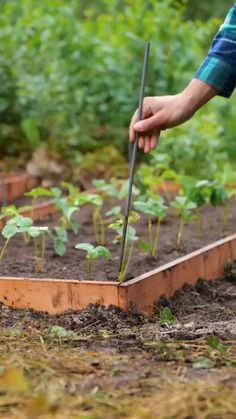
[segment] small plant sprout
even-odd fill
[[[52,239],[55,252],[60,256],[64,256],[66,249],[66,244],[68,240],[68,236],[67,231],[69,227],[73,230],[74,234],[77,234],[79,225],[77,220],[72,217],[74,213],[80,210],[79,206],[74,204],[70,202],[69,197],[63,197],[60,188],[52,188],[51,190],[53,195],[55,204],[59,212],[59,225],[55,227],[50,233]]]
[[[235,195],[235,191],[234,189],[227,191],[224,186],[214,181],[211,185],[212,189],[211,190],[210,201],[211,205],[215,207],[218,206],[223,205],[224,207],[224,213],[222,223],[222,229],[223,231],[228,222],[229,214],[230,209],[231,197]]]
[[[189,176],[182,176],[178,179],[181,185],[181,188],[183,195],[188,197],[189,201],[196,203],[196,209],[195,211],[197,215],[198,231],[198,236],[202,238],[202,233],[203,229],[202,224],[202,218],[200,210],[204,205],[208,203],[210,198],[211,192],[211,183],[207,180],[203,180],[199,181]]]
[[[98,194],[87,194],[81,193],[77,198],[75,202],[76,204],[81,205],[89,204],[91,206],[92,210],[92,216],[93,226],[95,238],[96,243],[99,244],[103,245],[105,241],[105,231],[104,220],[102,216],[101,210],[103,203],[104,202],[102,197]]]
[[[80,243],[75,246],[76,249],[85,251],[86,253],[86,257],[88,260],[88,280],[92,280],[92,261],[99,258],[111,259],[111,255],[109,250],[107,247],[103,246],[99,246],[95,247],[91,244],[87,243]]]
[[[167,214],[167,206],[164,205],[164,199],[159,195],[151,197],[145,202],[139,201],[134,202],[134,208],[138,211],[143,212],[141,213],[147,214],[148,218],[148,225],[149,243],[142,239],[139,242],[140,247],[144,250],[148,250],[152,257],[156,257],[158,240],[159,236],[161,222]],[[154,234],[153,233],[152,221],[152,217],[156,217],[157,223],[156,228]]]
[[[135,224],[139,219],[140,217],[138,213],[132,210],[128,220],[128,224],[125,244],[124,253],[123,263],[118,278],[119,282],[123,282],[125,276],[130,263],[133,252],[134,242],[135,242],[139,239],[136,235],[136,229],[130,224]],[[108,228],[109,228],[116,231],[117,235],[114,240],[113,243],[117,243],[121,241],[123,232],[124,217],[123,216],[116,219],[114,223],[110,224]]]
[[[0,252],[0,263],[1,263],[7,246],[11,238],[20,233],[26,233],[33,238],[34,242],[34,246],[35,266],[37,272],[41,272],[43,268],[43,262],[45,251],[45,237],[47,230],[48,232],[48,227],[41,227],[33,226],[33,220],[28,217],[23,217],[22,215],[18,215],[8,220],[6,224],[2,230],[2,236],[6,239],[4,244]],[[39,256],[37,239],[40,235],[42,236],[41,251]]]
[[[30,191],[25,193],[24,195],[32,198],[31,205],[31,217],[32,219],[33,215],[37,199],[37,198],[42,197],[48,196],[52,197],[53,195],[53,193],[49,189],[42,187],[37,187],[35,188],[34,188]]]
[[[189,200],[190,199],[186,196],[177,196],[170,204],[176,211],[179,217],[179,225],[176,242],[176,248],[179,249],[181,245],[183,238],[185,225],[186,221],[190,220],[194,220],[198,217],[192,212],[197,208],[196,203],[193,202]]]

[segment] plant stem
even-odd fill
[[[152,257],[155,257],[157,252],[157,246],[159,235],[160,230],[161,218],[159,217],[158,216],[156,229],[154,243],[152,250]]]
[[[181,217],[180,216],[179,230],[178,228],[177,240],[176,245],[177,249],[179,249],[181,244],[182,239],[184,231],[185,224],[185,220]]]
[[[224,207],[224,213],[222,227],[221,226],[222,232],[227,225],[228,223],[229,214],[230,210],[230,200],[229,200]]]
[[[124,250],[124,254],[123,261],[122,265],[121,270],[119,273],[118,280],[119,282],[123,282],[125,269],[126,265],[127,254],[128,246],[128,240],[126,239]]]
[[[0,255],[0,264],[2,262],[3,256],[7,246],[10,239],[9,237],[8,240],[7,238],[1,250]]]
[[[88,280],[91,280],[92,278],[92,259],[89,258],[88,261]]]
[[[104,221],[100,212],[99,211],[98,216],[100,224],[100,244],[102,244],[103,245],[105,241],[105,236]]]
[[[93,219],[93,226],[95,238],[96,243],[99,244],[99,240],[97,228],[97,220],[96,222],[97,216],[95,212],[93,212],[92,221]]]
[[[45,245],[46,235],[44,230],[42,233],[41,251],[40,264],[40,269],[41,267],[40,271],[44,270],[43,269],[43,264],[45,252]]]
[[[33,219],[35,205],[36,201],[36,197],[33,197],[31,203],[31,208],[30,217]]]
[[[148,225],[149,241],[150,251],[152,251],[153,245],[152,229],[152,222],[151,217],[148,217]]]
[[[130,246],[127,260],[125,268],[123,271],[123,276],[122,281],[123,283],[123,280],[126,274],[127,270],[129,266],[133,251],[133,245],[134,247],[133,242]]]
[[[36,237],[34,237],[34,252],[35,262],[35,266],[36,272],[40,272],[40,264],[38,256],[38,252],[37,241]]]
[[[202,218],[200,213],[198,209],[196,209],[197,218],[198,232],[198,237],[201,238],[202,236]]]

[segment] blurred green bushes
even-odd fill
[[[186,8],[176,0],[135,0],[109,0],[88,2],[81,0],[42,0],[38,2],[31,0],[12,0],[0,3],[0,154],[16,155],[23,152],[29,155],[42,144],[46,143],[50,150],[58,153],[65,159],[79,159],[80,153],[97,149],[109,143],[115,144],[123,153],[127,147],[127,128],[132,114],[137,105],[144,44],[145,40],[151,40],[151,54],[146,95],[157,95],[179,92],[193,76],[206,53],[213,35],[221,22],[214,17],[206,23],[194,22],[184,19]],[[209,113],[207,119],[203,112],[187,125],[169,133],[166,141],[162,141],[161,146],[164,151],[176,153],[176,165],[181,165],[181,160],[186,162],[187,171],[198,156],[202,143],[206,151],[206,140],[209,140],[210,154],[215,148],[222,161],[228,157],[228,149],[232,150],[233,136],[229,132],[231,128],[232,106],[221,101],[209,106]],[[185,158],[187,144],[191,149],[191,153]],[[225,109],[222,118],[222,105]],[[180,148],[176,143],[180,139]]]

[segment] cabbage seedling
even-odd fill
[[[76,249],[85,251],[86,253],[86,257],[88,260],[88,280],[92,280],[92,261],[99,258],[111,259],[111,255],[109,249],[104,246],[99,246],[95,247],[92,245],[88,243],[80,243],[75,246]]]
[[[176,210],[180,220],[179,225],[176,242],[176,246],[178,250],[179,249],[183,238],[185,225],[186,221],[196,219],[196,214],[193,214],[192,210],[195,210],[197,207],[196,203],[190,201],[188,197],[186,196],[178,196],[169,204]]]
[[[134,208],[138,211],[143,212],[141,213],[147,214],[148,218],[148,223],[149,243],[143,240],[140,240],[140,247],[145,250],[149,250],[152,257],[155,257],[157,252],[157,247],[160,229],[161,222],[167,214],[167,206],[164,205],[164,200],[159,194],[154,197],[150,197],[146,202],[138,201],[134,202]],[[152,221],[152,217],[156,217],[157,223],[154,235],[153,234]]]
[[[39,197],[46,196],[53,196],[53,195],[52,191],[46,188],[42,187],[37,187],[35,188],[34,188],[30,191],[25,193],[24,195],[32,198],[31,205],[31,218],[33,217],[33,213],[35,208],[37,198]]]
[[[34,246],[35,266],[37,272],[42,271],[42,265],[44,257],[45,249],[45,235],[48,230],[48,227],[39,227],[33,226],[33,220],[29,217],[23,217],[22,215],[18,215],[8,220],[6,224],[2,230],[2,236],[6,239],[4,244],[0,252],[0,263],[1,263],[7,246],[10,240],[14,236],[19,233],[26,233],[33,238],[34,242]],[[39,257],[38,251],[37,238],[42,235],[41,253]]]
[[[134,224],[139,220],[140,216],[136,212],[132,211],[129,217],[128,222],[126,238],[124,252],[123,264],[122,265],[121,270],[118,277],[119,282],[123,282],[125,276],[132,257],[134,242],[138,240],[138,238],[136,235],[136,229],[130,224]],[[113,242],[116,243],[121,241],[123,232],[124,217],[123,216],[116,219],[114,223],[110,224],[108,228],[115,230],[117,234]]]

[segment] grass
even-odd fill
[[[35,419],[66,418],[96,419],[111,418],[149,419],[154,416],[160,419],[189,419],[234,418],[236,409],[236,394],[234,361],[236,356],[233,342],[224,342],[227,352],[227,358],[234,362],[227,362],[222,355],[208,345],[206,340],[174,342],[144,341],[141,347],[130,346],[129,350],[122,351],[122,342],[128,337],[120,336],[119,346],[121,350],[117,351],[117,337],[103,337],[103,330],[98,338],[83,337],[69,332],[53,336],[50,330],[36,330],[33,325],[26,330],[15,328],[2,328],[0,335],[0,418]],[[210,356],[216,359],[216,368],[195,370],[192,366],[198,356]]]

